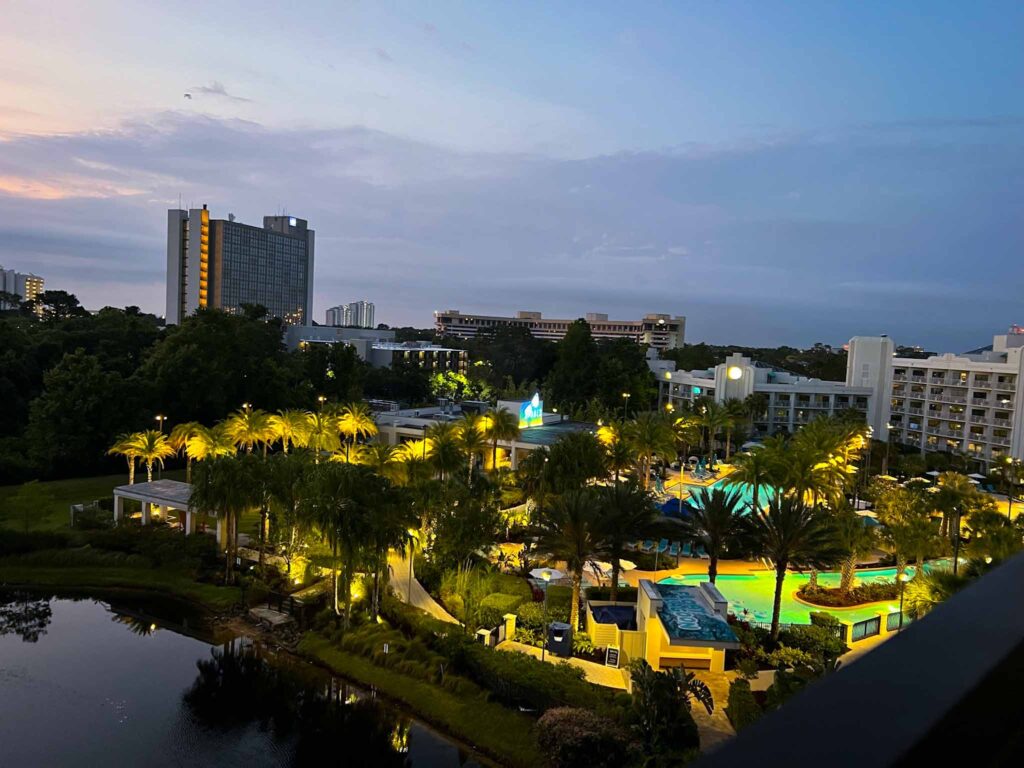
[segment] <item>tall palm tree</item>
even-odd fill
[[[346,460],[350,459],[350,447],[359,440],[375,436],[378,431],[372,412],[367,404],[362,402],[352,402],[341,407],[337,412],[337,427],[340,434],[345,437]]]
[[[621,560],[625,557],[627,543],[652,534],[660,528],[661,517],[654,505],[650,496],[634,479],[596,488],[597,502],[600,512],[600,556],[607,558],[611,565],[610,600],[616,601],[618,593],[618,583],[621,570]]]
[[[606,477],[608,472],[607,457],[605,450],[597,436],[587,431],[577,431],[562,435],[547,451],[547,467],[544,476],[548,492],[561,493],[582,488],[597,479]]]
[[[769,406],[769,399],[767,395],[763,393],[755,392],[747,396],[743,401],[744,406],[751,430],[753,430],[755,422],[765,416]]]
[[[212,427],[198,426],[185,443],[185,451],[189,461],[204,461],[234,454],[236,450],[234,442],[227,432],[225,425],[221,423]]]
[[[139,453],[138,451],[137,434],[126,434],[119,435],[114,445],[106,452],[110,455],[120,455],[124,456],[128,464],[129,472],[129,485],[134,484],[136,463]]]
[[[859,515],[847,504],[835,511],[834,516],[836,542],[843,555],[840,568],[840,580],[839,589],[841,593],[848,594],[853,585],[858,559],[870,554],[878,544],[874,528],[868,526],[864,518]]]
[[[475,414],[466,414],[456,425],[456,437],[461,453],[467,458],[469,479],[471,479],[480,456],[486,450],[488,442],[486,432],[486,425],[481,417]]]
[[[239,448],[250,454],[257,447],[262,447],[265,456],[267,447],[274,438],[274,433],[269,414],[262,410],[246,407],[233,413],[225,420],[224,425],[226,432]]]
[[[705,441],[705,456],[711,461],[715,439],[727,422],[727,418],[722,406],[710,397],[705,397],[694,403],[695,412]]]
[[[687,411],[676,417],[673,423],[676,443],[676,452],[684,457],[688,457],[691,453],[693,446],[701,446],[703,435],[699,417],[691,411]]]
[[[226,539],[223,543],[225,548],[225,583],[232,583],[234,574],[233,569],[237,547],[238,522],[243,513],[255,505],[251,493],[253,485],[248,462],[240,461],[237,456],[219,456],[197,464],[195,483],[191,486],[189,506],[203,513],[221,517],[225,520]]]
[[[309,422],[307,412],[296,409],[282,410],[268,417],[269,425],[273,433],[273,439],[281,442],[283,453],[287,454],[291,446],[302,446],[306,444],[308,436]]]
[[[626,438],[626,428],[624,422],[612,421],[598,428],[597,437],[605,448],[607,455],[607,468],[613,472],[615,483],[619,482],[621,472],[630,468],[634,465],[634,460],[632,448]]]
[[[361,457],[361,462],[370,468],[379,475],[395,483],[402,473],[399,447],[380,442],[375,442],[367,446]]]
[[[695,507],[688,518],[683,521],[684,535],[694,543],[701,543],[708,555],[708,575],[710,583],[715,583],[717,577],[719,559],[728,550],[744,542],[749,535],[750,525],[738,491],[726,491],[720,488],[711,489],[701,488],[695,496]]]
[[[139,461],[145,464],[147,471],[147,482],[153,482],[153,467],[155,463],[162,467],[165,459],[176,454],[165,434],[158,430],[146,430],[133,435]]]
[[[276,531],[283,532],[280,539],[286,564],[286,577],[290,582],[292,575],[292,563],[299,540],[311,524],[305,514],[306,510],[305,499],[309,483],[311,468],[308,458],[302,451],[291,455],[283,453],[273,458],[268,464],[267,486],[270,508],[277,520]]]
[[[651,464],[655,455],[668,459],[675,455],[675,435],[670,422],[660,413],[654,412],[639,413],[627,426],[626,436],[636,458],[638,471],[642,477],[644,490],[649,489]]]
[[[497,459],[497,447],[499,441],[513,441],[518,439],[520,433],[517,415],[504,407],[496,407],[488,410],[485,414],[484,434],[486,439],[491,440],[492,454],[491,470],[496,472],[498,468]]]
[[[731,455],[731,446],[733,430],[743,422],[747,416],[747,411],[743,402],[738,399],[733,398],[725,401],[722,406],[723,418],[723,425],[726,435],[725,461],[728,462]]]
[[[427,457],[442,482],[456,472],[461,469],[466,458],[462,451],[457,427],[449,422],[440,422],[427,429]]]
[[[601,549],[601,516],[593,489],[583,489],[563,494],[539,513],[535,532],[539,549],[548,553],[557,561],[564,561],[572,582],[572,602],[569,622],[574,632],[579,628],[580,611],[579,607],[583,573],[586,566]]]
[[[171,429],[168,440],[175,453],[180,455],[184,454],[186,458],[186,482],[191,483],[192,457],[187,450],[188,441],[192,438],[203,425],[196,421],[190,421],[177,424]]]
[[[881,538],[896,557],[897,578],[903,575],[911,558],[915,559],[918,565],[916,576],[922,572],[921,566],[929,553],[936,547],[938,540],[938,531],[931,521],[928,505],[921,492],[897,486],[884,489],[875,502],[875,510],[882,525]]]
[[[972,482],[967,476],[954,472],[943,472],[937,479],[938,492],[934,494],[934,503],[942,514],[940,534],[945,537],[952,537],[953,518],[958,514],[964,514],[970,500],[977,493]]]
[[[410,531],[418,528],[419,521],[412,511],[408,494],[385,483],[379,492],[369,496],[368,525],[366,536],[367,565],[373,570],[373,590],[371,602],[371,619],[376,620],[379,611],[381,590],[387,583],[387,563],[389,549],[401,549],[407,546],[411,537]]]
[[[332,453],[340,449],[340,440],[336,417],[329,412],[321,411],[307,412],[306,445],[313,453],[315,463],[319,464],[322,453]]]
[[[920,619],[940,604],[965,587],[971,581],[971,577],[963,573],[955,574],[949,568],[934,568],[926,572],[922,572],[906,585],[905,602],[906,615],[915,620]]]
[[[764,509],[756,510],[752,518],[752,535],[758,551],[774,562],[776,578],[771,627],[771,637],[774,642],[778,639],[782,592],[788,568],[825,567],[838,561],[842,554],[836,545],[830,518],[819,509],[806,504],[802,498],[794,496],[774,497]]]
[[[733,462],[735,469],[726,479],[726,484],[745,484],[751,486],[752,496],[751,506],[754,510],[761,509],[760,492],[774,480],[777,474],[777,451],[772,446],[779,438],[769,438],[764,446],[737,455]]]

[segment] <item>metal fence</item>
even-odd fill
[[[855,642],[861,640],[874,636],[879,635],[881,631],[881,618],[876,616],[853,624],[851,630],[851,642]]]
[[[817,626],[833,633],[836,638],[840,639],[844,639],[845,635],[845,627],[841,624],[831,626],[809,624],[789,623],[779,623],[780,631]],[[751,628],[755,628],[767,630],[771,630],[771,623],[759,621],[742,621],[741,623],[745,624]]]
[[[904,611],[903,613],[896,611],[887,615],[886,620],[886,631],[891,632],[898,631],[901,627],[901,616],[902,618],[902,626],[906,626],[912,620]]]

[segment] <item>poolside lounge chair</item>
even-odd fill
[[[672,542],[669,546],[667,551],[669,555],[675,557],[679,557],[680,547],[679,542]]]
[[[653,551],[655,547],[655,544],[653,540],[644,540],[640,546],[640,551],[645,553],[649,553]]]
[[[669,544],[668,540],[663,538],[658,543],[656,552],[660,553],[665,552],[668,548]]]
[[[683,543],[681,552],[683,556],[688,557],[692,557],[692,543],[688,541]]]

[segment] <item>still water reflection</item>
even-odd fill
[[[480,765],[475,756],[387,704],[314,667],[240,639],[217,644],[205,643],[201,618],[183,613],[177,604],[107,603],[0,593],[0,764],[23,766],[225,766],[329,765],[434,768]]]

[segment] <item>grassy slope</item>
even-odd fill
[[[203,605],[213,610],[224,610],[239,602],[241,594],[238,588],[199,583],[184,575],[159,569],[124,567],[53,567],[28,565],[18,562],[17,558],[0,559],[0,584],[37,587],[85,589],[92,588],[112,588],[141,589],[186,599]]]
[[[29,531],[50,531],[67,530],[69,525],[69,508],[71,504],[91,501],[103,498],[111,498],[114,487],[127,484],[127,473],[122,474],[40,482],[52,499],[29,524]],[[23,521],[8,516],[5,501],[16,493],[20,486],[0,486],[0,525],[21,530]],[[239,528],[240,532],[255,535],[258,531],[258,514],[254,512],[242,516]],[[185,480],[185,470],[169,470],[162,473],[162,479]],[[136,472],[136,482],[145,482],[145,469]]]
[[[403,675],[393,670],[376,666],[369,660],[343,651],[316,634],[308,633],[300,643],[299,650],[323,663],[339,674],[364,685],[373,686],[389,697],[404,703],[418,716],[470,744],[503,763],[514,767],[533,768],[543,764],[533,733],[534,721],[529,717],[492,702],[462,697],[435,685]]]

